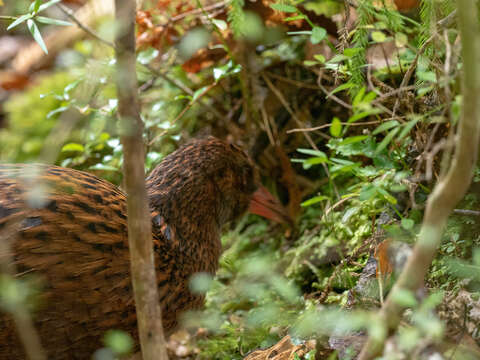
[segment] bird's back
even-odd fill
[[[14,165],[0,165],[0,241],[9,243],[18,280],[30,279],[41,287],[35,304],[34,319],[43,345],[52,359],[88,359],[95,350],[101,348],[104,332],[111,329],[125,330],[136,338],[136,319],[129,270],[129,258],[127,234],[126,201],[125,194],[115,186],[88,173],[54,166]],[[169,289],[176,270],[171,268],[175,260],[161,231],[166,226],[160,223],[154,231],[158,280],[163,307],[170,307],[169,311],[163,311],[164,323],[167,332],[176,325],[176,305],[171,303],[177,297],[181,307],[183,288]],[[0,359],[19,359],[25,357],[19,343],[10,317],[0,311]],[[202,302],[197,299],[192,302],[188,295],[185,299],[194,305]]]

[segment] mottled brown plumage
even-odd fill
[[[0,241],[8,241],[5,235],[15,230],[11,247],[18,278],[34,275],[44,281],[40,304],[33,317],[43,345],[51,359],[88,359],[96,349],[101,348],[103,334],[109,329],[122,329],[137,337],[135,310],[130,279],[125,194],[115,186],[88,173],[54,166],[0,165]],[[221,251],[220,234],[222,225],[238,217],[246,211],[253,197],[257,202],[252,211],[265,215],[265,209],[272,212],[269,217],[280,219],[283,215],[280,206],[263,191],[257,197],[258,180],[255,170],[247,156],[237,147],[213,138],[195,141],[166,157],[147,178],[147,188],[150,202],[158,286],[164,325],[167,335],[176,327],[179,313],[202,306],[203,298],[190,292],[187,287],[191,275],[198,272],[215,273]],[[9,315],[0,314],[0,359],[25,358]],[[259,202],[265,206],[262,211],[254,211]],[[32,172],[35,168],[38,174],[32,183]],[[43,189],[43,197],[38,199],[38,188]]]

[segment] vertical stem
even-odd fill
[[[117,31],[115,45],[117,64],[117,73],[118,111],[122,144],[124,149],[124,177],[127,196],[128,228],[128,238],[130,251],[131,269],[141,349],[144,360],[158,359],[163,360],[168,359],[166,351],[154,265],[151,223],[147,194],[145,186],[144,145],[142,138],[143,130],[143,124],[139,112],[140,108],[137,96],[137,87],[135,45],[135,10],[136,4],[134,0],[115,0],[115,12]]]

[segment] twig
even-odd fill
[[[480,216],[480,211],[471,210],[467,209],[454,209],[453,212],[457,214],[466,215],[476,216]]]
[[[330,123],[327,124],[324,124],[316,127],[308,128],[300,128],[287,130],[287,134],[291,133],[300,132],[307,132],[319,130],[330,127],[333,125]],[[356,126],[375,125],[383,122],[383,120],[376,120],[378,121],[374,121],[357,123],[341,122],[340,125]]]
[[[113,48],[114,44],[110,41],[106,40],[99,36],[92,30],[77,19],[74,14],[72,10],[65,6],[57,2],[56,6],[71,20],[81,29],[86,33],[97,40],[108,46]]]

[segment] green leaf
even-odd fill
[[[284,4],[271,4],[270,7],[275,10],[278,11],[289,13],[297,12],[298,11],[296,7],[290,5]]]
[[[369,200],[375,196],[377,192],[377,188],[374,186],[370,184],[363,187],[362,188],[359,197],[360,200],[363,201]]]
[[[410,121],[404,125],[402,130],[399,135],[397,139],[399,141],[403,139],[404,137],[408,135],[411,130],[416,124],[420,119],[421,118],[417,118]]]
[[[336,93],[344,90],[349,89],[355,86],[353,83],[344,83],[336,88],[332,91],[331,91],[329,95],[332,95]]]
[[[314,27],[312,30],[312,34],[310,38],[311,43],[313,44],[317,44],[321,42],[326,36],[327,32],[324,28],[320,27]]]
[[[292,32],[287,32],[288,35],[311,35],[312,33],[312,31],[290,31]]]
[[[48,8],[53,5],[58,3],[63,0],[51,0],[46,3],[41,5],[38,10],[37,12],[40,12]]]
[[[319,64],[317,63],[319,62],[310,60],[306,60],[302,63],[306,66],[314,66]]]
[[[358,136],[354,136],[346,138],[338,144],[343,146],[355,143],[360,142],[368,138],[370,136],[366,135],[360,135]]]
[[[369,103],[374,100],[377,96],[377,93],[373,92],[375,91],[370,91],[363,97],[362,102],[365,103]]]
[[[36,16],[35,18],[38,22],[46,24],[62,26],[69,26],[73,25],[73,24],[67,21],[60,20],[46,17],[40,16]]]
[[[45,53],[48,54],[48,51],[42,37],[37,25],[36,24],[32,19],[28,19],[27,22],[27,26],[34,39]]]
[[[319,202],[326,200],[328,200],[328,197],[326,196],[320,195],[309,199],[304,202],[301,203],[302,208],[303,207],[306,207]]]
[[[354,107],[361,103],[365,94],[366,89],[364,86],[360,88],[360,89],[355,96],[352,102],[352,104]]]
[[[7,31],[13,29],[13,28],[27,20],[32,18],[34,16],[31,14],[26,14],[24,15],[23,15],[18,18],[7,27]]]
[[[341,62],[347,59],[348,59],[348,57],[344,55],[340,54],[337,54],[328,61],[329,64],[333,64]],[[356,86],[353,84],[346,83],[342,85],[352,85],[349,87]]]
[[[381,113],[382,111],[382,110],[377,108],[373,108],[373,109],[368,110],[357,113],[351,116],[348,121],[349,123],[353,123],[361,119],[371,115],[375,115]]]
[[[199,98],[200,94],[201,96],[207,88],[207,86],[204,86],[204,87],[197,89],[194,93],[192,97],[192,101],[194,101],[198,98]]]
[[[400,128],[396,127],[391,131],[389,132],[378,146],[376,150],[375,149],[375,154],[377,154],[377,155],[385,149],[391,141],[394,136],[396,135]]]
[[[347,57],[352,57],[357,54],[363,51],[363,49],[361,48],[345,48],[343,54]]]
[[[82,154],[85,150],[84,146],[82,144],[74,143],[70,143],[66,144],[62,147],[61,152],[82,152]]]
[[[217,67],[213,69],[213,74],[215,81],[218,81],[223,78],[237,73],[241,71],[241,66],[237,64],[238,65],[234,65],[233,61],[229,61],[228,63],[222,66]]]
[[[414,220],[406,218],[403,218],[401,221],[401,223],[402,227],[406,230],[411,230],[415,224]]]
[[[327,158],[326,154],[324,152],[317,150],[301,148],[299,148],[298,147],[297,152],[304,154],[320,157],[323,157]]]
[[[371,34],[371,36],[374,42],[381,43],[385,41],[386,40],[386,36],[383,32],[379,31],[373,31]]]
[[[342,125],[340,119],[339,119],[336,117],[333,118],[330,128],[330,134],[334,137],[338,137],[341,135],[342,129]]]
[[[377,187],[377,191],[390,203],[394,205],[397,204],[397,199],[381,187]]]
[[[298,15],[290,17],[285,18],[284,21],[294,21],[302,19],[305,19],[306,17],[305,15],[301,14],[299,15]]]
[[[212,19],[213,24],[222,31],[225,31],[228,27],[227,23],[225,21],[218,19]]]
[[[42,3],[42,0],[35,0],[35,2],[33,4],[33,10],[35,13],[38,12],[39,8]]]
[[[321,63],[325,63],[326,60],[324,56],[320,54],[317,54],[313,56],[317,61]]]
[[[388,121],[378,126],[372,133],[372,135],[375,135],[390,129],[399,125],[399,122],[396,120],[390,120],[392,121]]]
[[[321,164],[326,162],[329,160],[325,157],[313,157],[311,158],[306,159],[303,161],[303,165],[304,169],[309,169],[311,166]]]

